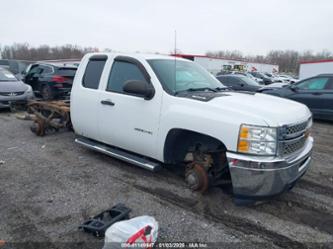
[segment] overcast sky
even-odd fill
[[[239,50],[246,54],[263,54],[272,49],[287,49],[320,51],[326,49],[333,51],[333,0],[325,0],[205,0],[85,0],[13,0],[7,1],[1,0],[0,45],[6,45],[14,43],[27,42],[33,46],[43,44],[54,45],[73,44],[132,52],[136,51],[168,53],[174,49],[174,30],[177,30],[177,48],[185,53],[203,54],[208,51],[221,50]]]

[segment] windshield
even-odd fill
[[[242,77],[240,78],[248,84],[248,85],[255,86],[260,86],[259,83],[252,79],[248,77]]]
[[[5,70],[0,70],[0,82],[7,81],[17,81],[16,77],[10,72]]]
[[[179,92],[186,91],[198,90],[203,89],[218,89],[224,87],[217,79],[205,70],[198,65],[192,62],[188,61],[177,60],[163,59],[154,59],[152,60],[148,60],[148,62],[159,79],[162,84],[164,89],[169,93],[174,95]]]

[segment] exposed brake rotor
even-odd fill
[[[185,179],[186,181],[189,186],[189,188],[195,191],[204,192],[208,189],[209,183],[208,175],[207,172],[204,167],[197,163],[193,162],[188,165],[185,172]]]

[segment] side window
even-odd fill
[[[234,77],[228,77],[228,79],[229,85],[234,86],[239,85],[237,83],[237,79]]]
[[[106,62],[106,58],[104,59],[90,59],[88,63],[83,77],[82,84],[84,87],[92,89],[98,89],[99,84],[102,72],[103,72],[104,66]]]
[[[40,66],[41,68],[41,74],[45,75],[43,74],[49,74],[53,72],[53,69],[49,66],[44,65]]]
[[[329,90],[333,90],[333,78],[330,78],[329,82],[326,84],[326,88],[324,89]]]
[[[230,84],[229,77],[222,76],[224,77],[218,77],[218,78],[222,83],[222,84],[226,86],[230,86],[233,84]]]
[[[235,77],[233,78],[235,85],[239,86],[243,83],[242,80],[237,77]]]
[[[297,84],[297,86],[299,89],[306,90],[323,90],[326,88],[326,84],[327,84],[329,79],[325,77],[321,77],[319,78],[314,78],[306,80]]]
[[[33,66],[32,66],[28,73],[31,75],[35,74],[36,73],[40,73],[41,71],[41,70],[40,66],[36,65],[35,65]]]
[[[114,92],[123,93],[123,85],[124,87],[126,81],[131,80],[137,80],[146,81],[146,80],[143,74],[138,67],[138,66],[132,63],[121,61],[115,61],[113,64],[108,82],[106,90]]]

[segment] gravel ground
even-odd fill
[[[29,129],[31,122],[16,119],[15,115],[1,110],[0,116],[0,240],[7,241],[6,248],[101,248],[104,241],[78,230],[77,226],[89,217],[120,202],[125,204],[132,209],[131,217],[142,215],[153,215],[160,224],[159,238],[161,242],[179,241],[214,242],[208,245],[213,248],[333,248],[333,124],[315,122],[313,130],[315,144],[312,167],[291,192],[286,193],[272,200],[248,207],[235,206],[231,197],[219,188],[212,188],[204,195],[188,190],[181,176],[170,170],[165,169],[157,173],[152,173],[74,144],[74,133],[63,132],[42,137],[35,136]]]

